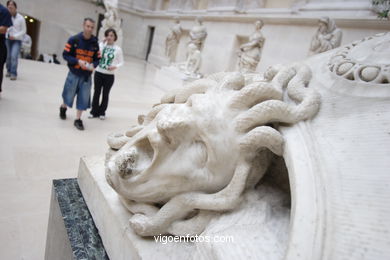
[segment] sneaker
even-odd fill
[[[99,116],[100,120],[105,120],[105,116],[104,115],[100,115],[102,116]]]
[[[10,77],[11,75],[8,71],[6,74],[6,77]]]
[[[61,105],[60,110],[60,114],[59,115],[62,120],[65,120],[66,118],[66,112],[67,108],[66,107],[62,107]]]
[[[99,116],[96,116],[92,114],[91,114],[87,117],[90,119],[97,118]]]
[[[10,76],[10,80],[16,80],[18,78],[15,76]]]
[[[74,122],[74,126],[79,130],[84,130],[84,127],[81,119],[76,119]]]

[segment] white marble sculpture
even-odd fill
[[[313,37],[310,48],[310,54],[315,54],[320,53],[339,47],[341,43],[342,36],[342,32],[336,25],[334,20],[328,17],[322,17],[319,21],[319,27],[317,31]]]
[[[198,48],[198,50],[202,51],[206,37],[207,37],[207,30],[205,26],[203,25],[203,21],[201,17],[197,17],[195,21],[195,25],[192,28],[189,33],[190,39],[190,41],[188,45],[193,44]],[[187,54],[188,56],[188,51]]]
[[[118,14],[118,0],[104,0],[104,4],[105,8],[106,11],[104,15],[105,19],[102,22],[102,26],[99,30],[99,41],[103,41],[105,37],[104,32],[108,29],[113,28],[116,32],[118,37],[116,43],[117,45],[122,46],[123,35],[121,25],[121,21]]]
[[[125,203],[132,211],[127,211],[105,179],[102,157],[95,159],[96,169],[91,171],[97,178],[78,178],[84,182],[85,197],[102,237],[107,239],[106,248],[111,248],[112,259],[149,258],[212,259],[388,259],[390,255],[390,222],[390,212],[387,206],[390,200],[389,182],[390,152],[390,70],[390,32],[367,37],[326,53],[311,56],[303,62],[310,68],[312,76],[305,90],[321,94],[321,108],[313,119],[293,124],[280,124],[277,129],[283,136],[283,157],[291,189],[284,195],[291,198],[291,204],[268,203],[280,197],[270,192],[264,185],[272,170],[272,165],[255,190],[247,189],[242,194],[243,200],[235,210],[221,213],[214,217],[200,235],[205,236],[234,236],[234,243],[179,243],[163,244],[136,235],[127,220],[149,210],[145,221],[146,226],[157,221],[172,220],[170,208],[175,201],[180,214],[189,209],[188,205],[203,206],[208,199],[217,203],[210,212],[217,212],[221,195],[228,199],[234,193],[223,191],[237,183],[238,174],[216,193],[206,191],[201,196],[200,189],[187,193],[188,189],[177,196],[169,194],[152,207],[133,201],[133,205]],[[281,102],[269,96],[265,98],[265,86],[281,86],[289,77],[289,96],[301,95],[291,86],[301,79],[299,75],[310,75],[299,71],[290,75],[288,70],[281,70],[276,67],[265,74],[266,81],[245,75],[245,86],[239,90],[240,84],[234,84],[221,73],[194,83],[190,89],[183,88],[164,102],[177,101],[155,107],[139,126],[130,130],[126,136],[110,137],[110,145],[117,150],[108,154],[109,164],[108,176],[116,190],[124,197],[130,197],[151,204],[141,196],[157,197],[181,188],[193,187],[209,176],[206,172],[221,167],[218,162],[233,164],[235,159],[248,155],[245,151],[238,153],[237,148],[245,136],[244,132],[235,132],[235,127],[241,116],[257,108],[256,118],[261,126],[263,116],[274,115],[267,121],[278,121],[285,110],[278,110],[273,104]],[[208,164],[204,172],[195,167],[203,153],[195,147],[202,146],[203,139],[206,147]],[[119,163],[128,157],[130,164],[118,167],[124,169],[123,178],[114,176],[116,158]],[[313,99],[304,99],[293,111],[301,115],[302,108],[316,103],[305,102]],[[190,214],[188,218],[193,224],[191,231],[201,230]],[[171,231],[186,223],[179,220],[170,225]],[[275,213],[284,205],[287,209],[282,218]],[[178,182],[187,170],[187,182]],[[242,99],[233,97],[239,93],[247,95]],[[284,95],[287,105],[295,102]],[[260,138],[250,142],[254,145],[262,142]],[[264,127],[249,129],[249,134]],[[136,186],[136,182],[143,183],[144,188]],[[248,195],[254,195],[254,200],[247,200]],[[230,103],[237,103],[229,112]],[[197,127],[186,130],[189,124]],[[148,149],[149,144],[157,149]],[[209,178],[214,184],[218,180]],[[235,155],[228,155],[230,149]],[[133,168],[133,174],[126,175]],[[202,188],[208,188],[207,183]]]
[[[199,74],[199,70],[201,65],[201,53],[195,45],[195,44],[190,43],[188,47],[188,55],[187,59],[185,63],[184,72],[187,76],[194,79],[199,78],[202,76]]]
[[[124,135],[109,135],[108,142],[111,149],[107,155],[106,166],[106,180],[119,195],[126,208],[134,214],[129,223],[138,235],[147,236],[169,233],[179,235],[200,234],[215,214],[236,208],[246,190],[251,190],[264,175],[274,155],[281,155],[283,151],[283,135],[270,125],[277,122],[292,124],[311,118],[319,111],[320,97],[315,91],[306,87],[311,78],[310,68],[303,64],[294,64],[290,66],[275,66],[268,69],[264,76],[265,80],[257,81],[240,73],[218,73],[193,82],[187,86],[164,96],[160,104],[155,106],[146,117],[139,117],[140,125],[133,127]],[[284,91],[297,104],[291,104],[283,101]]]
[[[263,26],[263,22],[260,20],[255,22],[255,30],[251,36],[249,37],[249,41],[246,43],[241,45],[238,53],[239,59],[239,70],[243,73],[255,72],[257,66],[260,60],[261,56],[261,52],[264,45],[265,39],[260,31]]]
[[[177,49],[182,33],[182,29],[178,17],[175,17],[175,25],[171,28],[169,33],[166,38],[165,45],[165,54],[168,58],[170,63],[175,62],[176,55],[177,51]]]

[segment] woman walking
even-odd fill
[[[91,109],[89,118],[95,118],[99,117],[103,121],[105,118],[105,114],[108,104],[109,98],[109,94],[114,82],[114,73],[117,68],[123,65],[123,56],[121,48],[114,43],[117,39],[117,35],[115,30],[110,28],[105,31],[105,40],[99,44],[101,54],[101,58],[98,66],[95,70],[94,79],[94,92],[92,104],[92,109]],[[101,94],[102,92],[102,98],[101,103],[99,103]]]
[[[8,29],[6,37],[7,37],[6,43],[8,52],[7,57],[6,65],[7,71],[6,77],[10,77],[11,80],[16,80],[17,74],[18,60],[22,43],[23,38],[26,33],[26,24],[25,20],[23,16],[17,12],[17,5],[15,1],[9,0],[7,3],[7,7],[12,17],[13,26]]]

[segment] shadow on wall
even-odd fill
[[[146,51],[145,60],[148,61],[149,55],[151,51],[153,43],[155,28],[154,26],[148,26],[147,43],[147,49]]]

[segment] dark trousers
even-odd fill
[[[114,82],[114,75],[106,74],[101,73],[96,71],[94,75],[94,92],[92,104],[92,109],[90,113],[94,116],[105,116],[105,112],[107,108],[109,99],[109,94],[112,86]],[[102,96],[102,100],[99,106],[99,103],[101,92],[103,92]]]
[[[6,63],[7,55],[7,50],[5,42],[5,39],[4,35],[0,35],[0,93],[2,90],[3,72],[5,61]]]

